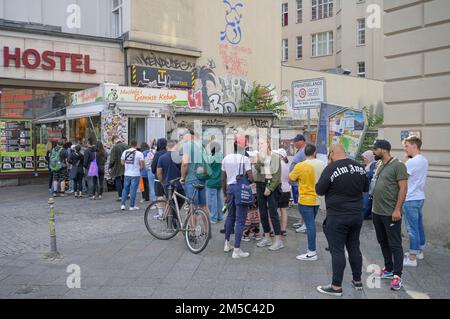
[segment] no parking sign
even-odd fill
[[[312,79],[296,81],[292,82],[293,102],[293,109],[315,108],[320,106],[321,102],[325,102],[325,79],[320,78],[318,79]]]

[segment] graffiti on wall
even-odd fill
[[[133,61],[134,64],[146,65],[147,66],[159,68],[164,68],[175,69],[185,71],[190,71],[194,70],[196,66],[195,62],[190,61],[175,57],[171,56],[167,56],[157,55],[152,52],[150,53],[141,53],[136,56]]]
[[[227,72],[234,75],[243,76],[247,76],[249,71],[248,61],[249,57],[252,53],[252,50],[253,49],[235,45],[230,45],[226,43],[221,43],[218,48],[221,61],[225,68]]]
[[[213,69],[216,66],[214,60],[210,59],[208,61],[208,65],[198,66],[196,68],[195,89],[189,90],[188,93],[188,104],[191,109],[202,109],[205,111],[210,111],[220,113],[230,113],[237,112],[242,98],[242,93],[251,90],[252,86],[250,82],[244,78],[230,74],[220,77],[216,75]]]
[[[243,3],[238,3],[233,5],[230,0],[223,0],[223,3],[227,5],[227,8],[225,16],[225,23],[226,21],[225,29],[220,34],[220,41],[227,41],[231,44],[235,45],[240,43],[242,39],[242,30],[240,25],[242,17],[242,14],[237,10],[244,7]]]
[[[105,149],[109,152],[112,147],[112,136],[116,135],[124,139],[127,135],[127,123],[125,115],[121,112],[110,111],[102,112],[102,139],[104,142]]]

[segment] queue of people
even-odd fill
[[[332,280],[330,284],[316,287],[320,293],[342,297],[342,282],[347,256],[353,273],[352,286],[357,290],[362,290],[362,255],[360,247],[360,234],[364,219],[372,219],[377,238],[384,261],[384,267],[377,277],[391,280],[391,289],[400,290],[403,284],[402,273],[404,266],[417,267],[418,261],[424,258],[423,251],[426,241],[423,223],[424,189],[429,163],[421,153],[422,141],[413,135],[404,141],[405,158],[401,160],[391,156],[391,144],[385,140],[376,140],[372,149],[362,153],[363,164],[348,158],[342,144],[330,145],[327,164],[316,158],[316,146],[307,142],[303,135],[297,135],[292,141],[297,149],[293,162],[289,162],[287,153],[285,149],[272,150],[270,141],[260,139],[257,150],[250,150],[247,136],[235,136],[232,153],[224,156],[220,144],[214,141],[204,148],[200,139],[193,131],[189,131],[180,141],[160,139],[150,145],[133,141],[128,146],[117,136],[112,137],[114,145],[108,157],[102,143],[88,139],[87,145],[72,145],[61,139],[48,153],[50,175],[49,188],[54,195],[65,196],[66,184],[70,184],[71,191],[79,198],[85,190],[90,199],[101,199],[106,166],[115,184],[121,210],[126,210],[128,197],[130,211],[139,210],[135,200],[139,185],[143,182],[141,203],[165,198],[169,181],[178,178],[177,191],[193,199],[193,204],[209,213],[212,225],[224,221],[224,252],[231,252],[234,259],[251,257],[241,247],[241,243],[255,239],[257,249],[266,247],[270,251],[277,251],[285,247],[283,240],[287,235],[288,211],[292,197],[298,206],[300,221],[293,225],[298,233],[307,233],[307,246],[301,248],[296,260],[313,262],[319,259],[316,242],[316,220],[322,197],[326,200],[326,217],[322,225],[332,259]],[[404,256],[402,242],[401,223],[404,216],[409,238],[409,252]],[[206,186],[199,189],[194,186],[200,183]],[[234,233],[233,245],[231,238]]]

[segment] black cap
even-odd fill
[[[378,148],[390,151],[391,149],[391,144],[386,140],[376,140],[373,145],[373,149],[377,149]]]
[[[294,137],[293,141],[296,142],[302,141],[306,141],[304,136],[301,134],[299,134],[295,137]]]

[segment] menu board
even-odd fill
[[[20,120],[0,119],[0,168],[1,172],[9,172],[34,171],[35,166],[34,151],[32,145],[32,124],[31,120]]]

